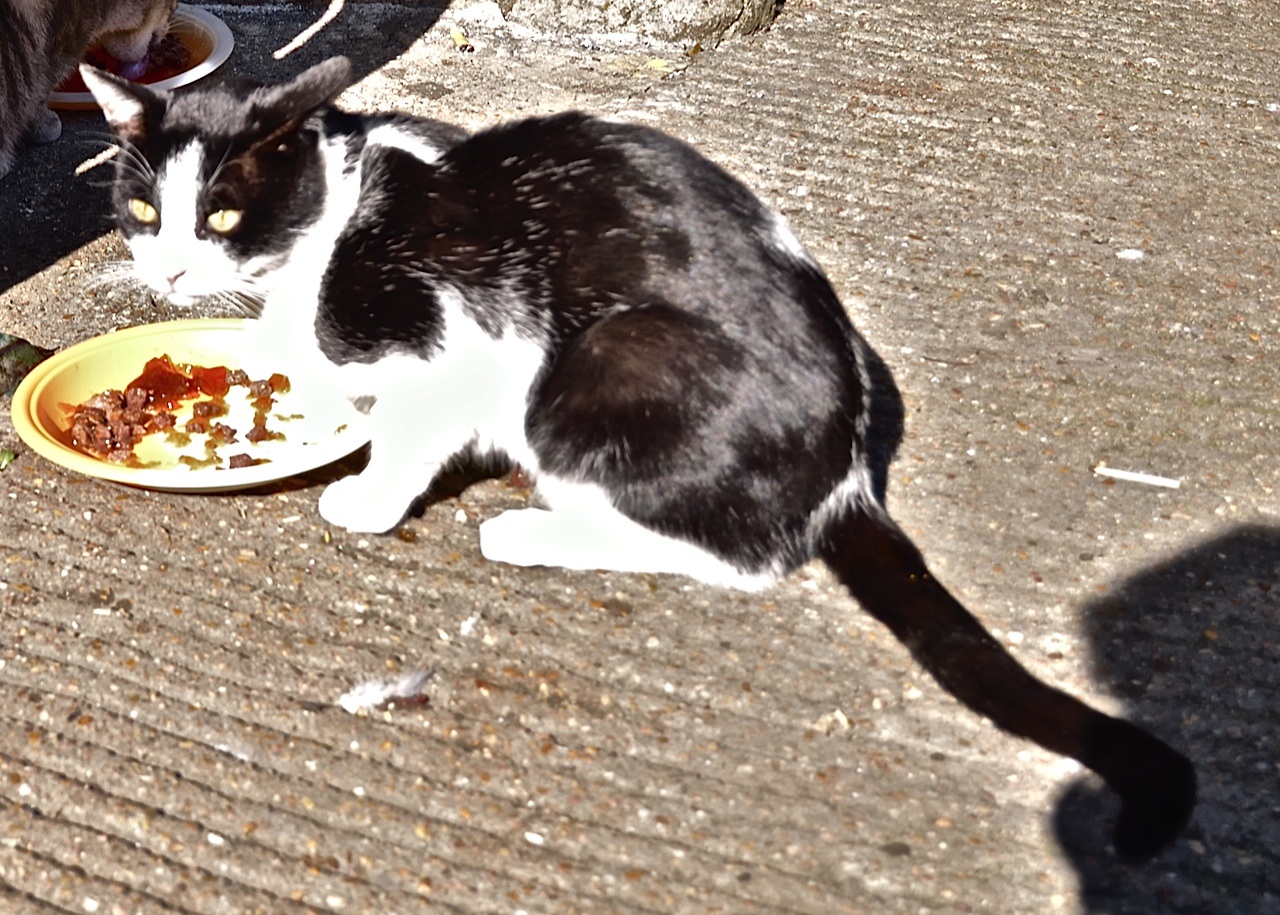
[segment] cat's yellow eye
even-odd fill
[[[135,219],[144,224],[149,225],[158,222],[159,216],[158,212],[154,206],[144,200],[137,198],[133,198],[128,201],[128,207],[131,214]]]
[[[209,229],[218,234],[227,234],[235,230],[241,221],[242,211],[233,209],[221,209],[210,214],[206,221]]]

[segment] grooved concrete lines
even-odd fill
[[[1106,850],[1114,805],[1089,775],[999,732],[954,702],[816,565],[758,596],[716,590],[675,578],[518,569],[486,563],[478,553],[477,522],[528,498],[506,479],[477,484],[382,538],[328,530],[315,511],[322,484],[349,465],[258,492],[205,497],[138,491],[71,475],[23,447],[0,403],[0,446],[17,457],[0,475],[0,910],[18,913],[924,913],[1260,913],[1280,911],[1280,582],[1280,310],[1280,27],[1271,2],[854,3],[790,0],[770,29],[699,51],[632,35],[584,35],[505,22],[497,4],[418,7],[353,2],[293,56],[270,55],[316,19],[326,4],[213,5],[238,40],[227,74],[279,79],[336,52],[350,55],[361,78],[343,104],[408,109],[473,127],[573,106],[656,126],[688,140],[776,205],[829,273],[856,322],[894,371],[906,402],[906,435],[890,476],[889,505],[945,583],[1037,674],[1093,702],[1143,722],[1198,763],[1203,799],[1188,833],[1153,863],[1125,868]],[[0,331],[55,349],[122,325],[188,316],[110,278],[110,265],[128,255],[107,224],[106,170],[72,171],[99,150],[100,118],[70,114],[60,143],[24,154],[0,190]],[[430,667],[425,701],[357,717],[337,703],[358,682]],[[1174,490],[1096,476],[1096,464],[1178,479]],[[455,27],[476,50],[455,50]]]

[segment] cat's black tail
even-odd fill
[[[828,525],[818,544],[819,554],[865,609],[886,625],[933,677],[952,695],[1008,732],[1075,759],[1099,774],[1120,797],[1122,804],[1114,835],[1116,849],[1125,858],[1140,859],[1153,855],[1172,840],[1188,820],[1195,803],[1197,777],[1189,760],[1141,728],[1101,713],[1040,680],[1024,669],[930,573],[919,551],[900,528],[880,510],[848,508]]]

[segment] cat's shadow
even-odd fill
[[[104,150],[109,136],[99,111],[62,111],[63,136],[52,144],[20,149],[13,170],[0,180],[0,293],[19,284],[112,229],[108,191],[112,169],[97,167],[77,176],[76,168]],[[314,4],[290,6],[267,13],[255,6],[221,6],[216,12],[231,30],[236,44],[229,60],[205,81],[239,77],[271,82],[286,80],[324,59],[341,54],[351,61],[354,80],[359,80],[399,56],[435,24],[449,4],[444,0],[427,5],[347,5],[336,19],[280,61],[272,54],[314,23],[321,13]]]
[[[1280,635],[1280,527],[1240,526],[1133,577],[1087,608],[1096,678],[1130,704],[1132,715],[1191,758],[1199,776],[1199,805],[1182,840],[1147,865],[1122,865],[1110,850],[1104,825],[1114,821],[1113,799],[1083,780],[1070,787],[1057,805],[1054,824],[1060,842],[1078,872],[1084,912],[1112,915],[1219,912],[1235,915],[1280,911]]]

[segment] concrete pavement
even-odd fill
[[[894,370],[906,403],[906,436],[890,479],[890,505],[942,578],[1034,671],[1104,707],[1132,715],[1190,754],[1202,773],[1202,803],[1185,838],[1151,864],[1124,868],[1105,849],[1111,806],[1092,779],[1033,747],[1006,738],[941,692],[818,566],[756,597],[669,578],[519,569],[486,564],[477,551],[476,522],[527,498],[506,480],[480,484],[430,507],[398,536],[364,537],[326,529],[314,506],[328,469],[259,493],[198,497],[130,490],[71,475],[26,450],[0,415],[0,445],[17,453],[0,484],[0,908],[12,912],[949,912],[1266,913],[1280,908],[1280,642],[1280,503],[1277,275],[1280,257],[1280,27],[1268,2],[1078,3],[1064,13],[1018,3],[901,2],[875,5],[791,0],[770,31],[698,53],[629,37],[540,34],[503,24],[497,3],[435,8],[351,3],[325,31],[283,62],[269,55],[316,18],[317,5],[214,6],[238,40],[227,72],[277,79],[338,51],[352,57],[362,78],[345,103],[413,110],[473,127],[573,106],[652,124],[689,140],[776,205],[829,272],[855,320]],[[103,173],[70,174],[95,149],[96,116],[76,115],[59,145],[25,157],[0,189],[0,330],[53,349],[120,326],[181,315],[100,277],[125,250],[104,228]],[[429,702],[353,717],[336,703],[358,680],[430,667]],[[1105,480],[1090,471],[1097,463],[1179,479],[1178,490]],[[456,25],[476,47],[460,55],[449,36]]]

